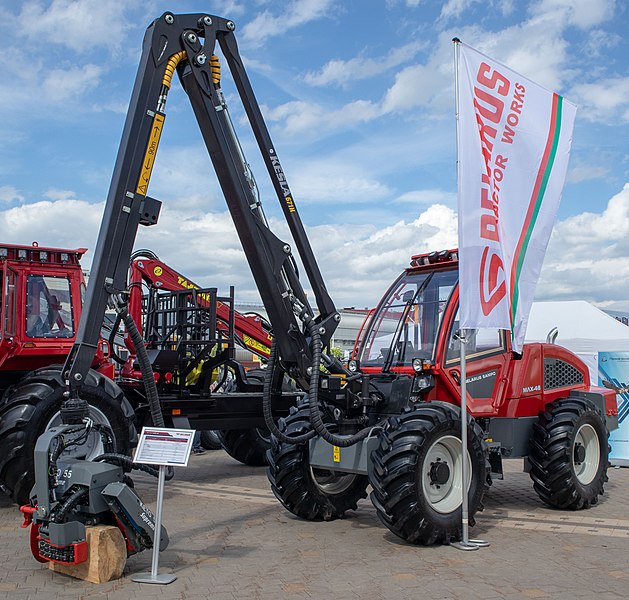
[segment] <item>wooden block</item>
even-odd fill
[[[125,541],[118,527],[99,525],[86,527],[86,536],[88,547],[88,560],[77,565],[73,565],[51,562],[47,563],[51,570],[94,583],[101,583],[120,578],[126,565],[127,551]]]

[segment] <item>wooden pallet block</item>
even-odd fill
[[[98,525],[86,527],[86,538],[88,546],[88,558],[85,562],[75,565],[50,562],[48,564],[50,570],[94,583],[101,583],[120,578],[126,565],[127,551],[125,541],[118,527]]]

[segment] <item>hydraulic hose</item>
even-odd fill
[[[128,306],[124,303],[120,303],[118,309],[119,313],[122,317],[124,323],[136,351],[137,358],[140,368],[148,402],[152,421],[154,426],[164,428],[165,424],[162,412],[155,380],[153,376],[152,366],[146,349],[144,341],[137,327],[135,322],[128,312]],[[174,469],[169,466],[166,475],[167,479],[171,479],[174,475]]]
[[[304,311],[300,316],[311,338],[312,362],[308,396],[310,419],[313,429],[303,434],[293,436],[289,436],[280,431],[273,421],[271,406],[273,374],[276,360],[277,346],[273,340],[269,357],[267,371],[265,376],[263,392],[263,413],[267,427],[276,438],[284,443],[301,444],[306,442],[318,435],[330,444],[340,447],[348,447],[357,443],[368,437],[376,427],[369,426],[350,436],[340,436],[330,432],[324,424],[318,398],[320,370],[323,348],[317,324],[311,316]]]
[[[64,518],[71,509],[78,504],[81,499],[89,493],[89,487],[81,487],[74,491],[54,512],[50,520],[55,523],[62,523]]]
[[[156,468],[142,463],[135,463],[132,458],[126,455],[115,453],[105,453],[95,458],[93,462],[105,462],[122,467],[125,473],[131,472],[133,470],[139,470],[149,474],[155,477],[158,477],[160,471]],[[175,472],[171,469],[166,475],[165,479],[168,480],[172,478]]]
[[[152,419],[153,425],[157,427],[164,427],[165,425],[156,384],[153,375],[152,366],[142,337],[137,327],[135,322],[128,312],[127,306],[123,305],[120,309],[120,314],[134,346],[137,354],[136,354],[140,368]]]
[[[277,343],[274,339],[272,343],[269,356],[267,369],[264,380],[263,395],[263,414],[267,427],[278,440],[285,443],[298,444],[304,443],[315,437],[316,433],[315,429],[307,431],[307,433],[294,436],[289,436],[285,434],[278,428],[273,419],[271,406],[272,400],[272,387],[277,351]]]
[[[110,355],[117,364],[124,365],[125,361],[116,353],[115,348],[115,338],[119,328],[122,318],[120,314],[117,314],[116,318],[111,330],[110,335],[108,339],[110,351]]]
[[[321,359],[323,348],[317,324],[312,318],[304,318],[304,323],[311,337],[311,347],[313,359],[309,390],[309,398],[310,420],[315,432],[326,441],[332,445],[340,447],[349,447],[367,438],[373,431],[375,427],[368,427],[361,430],[355,434],[350,436],[342,436],[336,435],[329,431],[324,424],[319,406],[318,397],[318,393]]]

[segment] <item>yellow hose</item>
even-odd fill
[[[211,70],[213,83],[216,85],[220,85],[221,70],[219,58],[218,56],[213,54],[210,59]]]
[[[183,60],[187,58],[187,53],[185,50],[176,53],[171,56],[168,61],[166,66],[162,83],[165,86],[170,89],[172,78],[175,70],[178,64]]]

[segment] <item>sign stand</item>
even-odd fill
[[[159,552],[161,529],[163,506],[163,499],[165,483],[165,479],[166,465],[159,465],[157,501],[155,529],[155,537],[153,545],[151,573],[141,573],[132,577],[132,581],[140,583],[148,583],[166,585],[175,581],[177,577],[171,574],[158,574]]]
[[[467,416],[466,347],[467,341],[466,330],[462,329],[459,333],[460,346],[461,410],[461,442],[462,480],[461,484],[462,500],[462,539],[458,542],[452,542],[450,545],[460,550],[467,551],[472,551],[477,550],[481,547],[487,547],[491,545],[483,540],[470,540],[468,531],[469,521],[469,500],[468,496],[469,492],[469,484],[470,478],[467,448]]]
[[[163,503],[165,480],[167,466],[187,466],[194,434],[194,430],[143,428],[134,461],[146,464],[154,464],[159,466],[157,498],[151,572],[137,574],[131,578],[133,582],[166,585],[173,582],[178,578],[171,574],[158,574],[159,557],[162,525]]]

